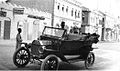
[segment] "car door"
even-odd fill
[[[61,45],[60,52],[66,55],[78,55],[80,52],[80,48],[84,46],[83,44],[85,43],[83,41],[73,40],[64,40],[66,41],[62,41]]]

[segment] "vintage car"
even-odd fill
[[[87,69],[91,67],[94,63],[95,59],[95,56],[93,52],[91,51],[95,48],[92,48],[92,44],[98,42],[99,35],[95,34],[79,34],[81,35],[75,34],[68,34],[67,30],[60,28],[51,27],[45,26],[45,27],[42,34],[39,38],[40,39],[34,40],[30,43],[20,43],[22,44],[21,47],[16,50],[13,56],[13,60],[14,64],[18,67],[24,67],[29,63],[36,63],[40,64],[41,70],[57,70],[59,66],[59,62],[62,61],[69,63],[74,62],[79,60],[80,61],[85,61],[85,66]],[[75,56],[77,57],[74,57]]]

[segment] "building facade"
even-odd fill
[[[82,20],[82,9],[79,3],[77,2],[76,4],[74,1],[70,0],[55,0],[54,9],[54,25],[53,26],[57,27],[61,27],[61,23],[64,22],[65,23],[65,27],[68,31],[73,27],[78,26],[76,27],[81,28]]]
[[[110,40],[118,39],[118,28],[116,27],[116,23],[114,19],[115,18],[110,17],[108,13],[108,15],[100,11],[94,10],[95,11],[88,10],[90,9],[83,6],[80,5],[82,4],[74,0],[9,0],[9,1],[12,5],[11,4],[12,8],[11,10],[13,10],[13,6],[15,9],[16,7],[20,8],[24,8],[26,14],[20,15],[11,13],[10,15],[13,15],[13,18],[12,16],[8,18],[9,17],[3,18],[3,17],[0,19],[4,19],[9,20],[4,22],[9,23],[18,23],[13,25],[17,27],[16,28],[19,26],[26,29],[22,30],[25,31],[29,31],[27,32],[23,32],[22,34],[25,39],[36,39],[37,36],[41,34],[41,32],[45,25],[47,25],[57,27],[61,27],[62,24],[64,24],[66,30],[67,28],[68,32],[74,27],[81,28],[82,33],[96,33],[100,35],[99,41],[100,40],[107,40],[112,41]],[[39,17],[45,17],[45,20],[39,20],[34,18],[30,18],[31,15]],[[15,36],[14,32],[10,32],[14,35],[10,35],[11,38],[14,38]],[[1,34],[1,38],[5,38],[7,37],[3,37],[3,32],[0,32]],[[0,31],[3,31],[3,28],[1,28]],[[17,33],[16,29],[12,31],[16,31],[16,33]],[[23,23],[24,25],[25,26],[21,26]],[[28,23],[32,23],[33,24],[28,24]],[[0,26],[3,26],[1,23]],[[26,22],[28,25],[25,24]],[[9,8],[8,6],[9,10],[11,7]],[[9,15],[8,13],[7,16]],[[28,27],[29,25],[29,29]],[[13,26],[12,28],[14,28]],[[7,31],[6,29],[5,31]],[[34,35],[33,33],[34,31]],[[21,25],[18,25],[19,24]]]
[[[118,30],[116,24],[117,26],[117,20],[114,20],[116,19],[111,16],[107,14],[106,14],[105,27],[105,40],[108,41],[116,41],[118,38],[118,34],[117,36]]]
[[[37,36],[38,38],[41,34],[44,26],[51,26],[51,14],[37,9],[27,7],[19,5],[13,3],[9,3],[1,2],[0,5],[1,12],[6,12],[6,16],[0,16],[0,38],[3,39],[14,39],[16,38],[17,30],[18,28],[22,28],[22,33],[21,33],[23,40],[30,40],[37,39]]]
[[[91,33],[89,34],[96,33],[100,35],[99,41],[100,40],[102,39],[102,30],[103,26],[102,28],[103,22],[103,18],[104,16],[98,11],[94,11],[96,10],[92,11],[88,9],[90,8],[82,7],[82,23],[81,27],[82,25],[81,29],[82,27],[82,32],[85,33]]]
[[[11,3],[13,3],[27,7],[33,8],[37,8],[39,11],[39,9],[41,10],[52,14],[51,19],[51,26],[60,27],[61,23],[64,22],[66,27],[67,27],[68,31],[71,27],[76,26],[81,27],[81,22],[82,24],[81,18],[82,20],[81,16],[81,12],[82,10],[80,6],[81,5],[80,3],[75,1],[76,0],[34,0],[36,1],[32,0],[10,0]]]
[[[90,12],[89,8],[88,8],[84,6],[82,6],[82,18],[81,31],[84,33],[89,33],[89,27],[90,25],[89,20],[89,16]]]
[[[89,33],[96,33],[100,35],[99,40],[103,39],[102,38],[101,35],[102,37],[102,30],[103,26],[102,28],[103,20],[102,22],[103,18],[103,15],[98,11],[94,11],[96,10],[92,11],[91,11],[89,15],[89,21],[90,25],[89,29]]]

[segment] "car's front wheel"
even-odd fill
[[[57,56],[55,55],[48,55],[42,63],[41,66],[41,70],[58,70],[59,65],[59,61]]]
[[[29,63],[30,59],[30,54],[29,50],[24,48],[25,47],[20,47],[22,48],[17,49],[14,54],[13,56],[13,60],[14,64],[18,67],[23,67],[27,65]]]

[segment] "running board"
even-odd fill
[[[74,63],[80,61],[85,61],[82,59],[77,59],[75,60],[68,60],[69,63]]]
[[[77,57],[75,58],[68,59],[69,64],[70,63],[74,63],[79,61],[83,61],[85,60],[79,57]]]

